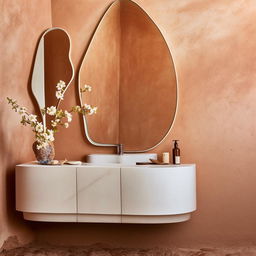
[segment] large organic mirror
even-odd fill
[[[176,114],[177,102],[177,82],[175,69],[170,51],[166,42],[159,29],[145,11],[135,3],[129,0],[118,0],[111,5],[101,20],[86,52],[79,73],[79,90],[86,84],[92,86],[92,93],[80,94],[81,104],[88,103],[98,107],[98,114],[84,118],[86,136],[93,145],[100,146],[108,146],[119,144],[123,144],[125,152],[145,152],[157,146],[166,137],[172,126]]]
[[[32,91],[36,99],[39,106],[40,110],[48,106],[59,106],[59,101],[55,98],[56,85],[60,80],[64,81],[66,85],[65,91],[67,89],[73,79],[74,75],[74,70],[73,65],[70,58],[71,50],[71,42],[70,38],[68,34],[64,29],[55,27],[57,28],[51,28],[45,31],[41,37],[38,46],[35,59],[32,76]],[[44,126],[46,122],[45,116],[41,113]]]

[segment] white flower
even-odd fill
[[[84,108],[88,110],[91,110],[91,105],[87,104],[84,104]]]
[[[65,88],[66,86],[65,82],[61,80],[60,80],[56,86],[56,87],[59,91]]]
[[[35,128],[36,132],[40,133],[43,132],[43,124],[40,122],[38,122]]]
[[[55,121],[57,120],[51,120],[51,126],[53,127],[55,127],[59,124]]]
[[[47,140],[52,141],[54,141],[54,131],[49,129],[47,131]]]
[[[80,92],[82,93],[87,92],[91,92],[92,91],[92,87],[90,85],[86,85],[86,83],[83,88],[80,88]]]
[[[37,144],[36,146],[39,151],[42,147],[42,144]]]
[[[83,104],[85,105],[83,106],[86,111],[87,114],[89,114],[92,108],[91,105],[87,104]]]
[[[30,114],[28,118],[30,122],[35,123],[37,122],[37,116],[32,114]]]
[[[69,127],[69,123],[64,123],[64,127],[67,128]]]
[[[65,113],[65,117],[66,117],[68,122],[71,122],[72,120],[72,114],[65,110],[64,115]]]
[[[92,91],[92,87],[89,85],[84,85],[84,91],[92,92],[90,91]]]
[[[91,115],[92,115],[97,112],[97,107],[92,107],[94,108],[91,108],[88,114]]]
[[[47,129],[47,131],[41,134],[41,135],[43,142],[41,143],[47,143],[47,145],[49,141],[54,141],[54,134],[53,130],[51,130]]]
[[[54,116],[55,115],[57,110],[55,106],[50,106],[52,107],[47,107],[47,114],[52,115],[50,116]]]
[[[23,107],[21,107],[18,109],[18,113],[21,115],[23,115],[27,112],[27,108]]]
[[[62,100],[64,99],[64,96],[62,92],[60,91],[56,91],[56,98]]]
[[[43,140],[47,140],[47,136],[48,136],[46,132],[45,132],[41,134],[41,136]]]
[[[91,115],[97,112],[97,107],[92,107],[92,106],[88,104],[84,104],[84,106],[83,106],[86,111],[87,114]]]
[[[56,127],[60,122],[62,120],[58,119],[54,119],[56,120],[51,120],[51,123],[52,127]]]
[[[94,107],[92,108],[93,114],[96,114],[97,113],[97,109],[99,108],[96,107]]]
[[[42,148],[46,148],[49,144],[46,142],[38,141],[38,142],[37,146],[36,146],[38,150]]]

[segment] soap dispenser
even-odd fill
[[[173,140],[174,142],[174,147],[172,151],[173,155],[173,164],[179,165],[180,163],[180,150],[178,146],[178,140]]]

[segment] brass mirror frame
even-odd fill
[[[68,59],[71,66],[72,74],[72,75],[64,91],[64,95],[74,78],[74,67],[71,58],[71,51],[72,45],[70,36],[66,30],[62,28],[58,27],[54,27],[46,30],[41,36],[38,44],[34,63],[31,82],[32,93],[36,100],[40,110],[40,113],[42,120],[44,128],[46,127],[46,115],[43,115],[42,111],[41,109],[45,108],[45,82],[44,61],[44,39],[47,33],[48,33],[55,30],[60,30],[64,32],[68,37],[69,42],[69,46]],[[56,108],[58,108],[61,100],[57,100]]]
[[[170,132],[173,126],[176,119],[178,107],[179,97],[179,85],[177,73],[172,53],[161,31],[149,14],[137,3],[131,0],[128,1],[130,1],[141,9],[156,27],[162,37],[165,44],[169,52],[171,61],[173,65],[175,75],[176,83],[176,105],[173,119],[166,133],[158,143],[151,147],[144,150],[127,150],[129,151],[124,150],[123,153],[142,153],[147,152],[152,150],[161,144],[166,138]],[[89,133],[88,122],[85,115],[83,117],[84,129],[85,135],[87,139],[92,145],[100,147],[117,147],[117,151],[118,153],[121,147],[122,149],[122,145],[119,144],[99,143],[95,141],[91,138]],[[81,107],[83,105],[81,89],[81,83],[80,79],[84,61],[85,57],[86,58],[88,50],[90,49],[90,45],[92,44],[94,39],[94,35],[93,35],[86,50],[81,63],[78,74],[78,81],[79,99]],[[98,29],[101,25],[103,23],[104,19],[108,13],[108,12],[115,3],[121,0],[116,0],[108,7],[97,26],[94,33],[96,33]]]

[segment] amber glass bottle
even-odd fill
[[[172,154],[173,152],[173,164],[178,164],[176,165],[180,164],[180,150],[178,146],[178,140],[173,140],[174,142],[174,146]]]

